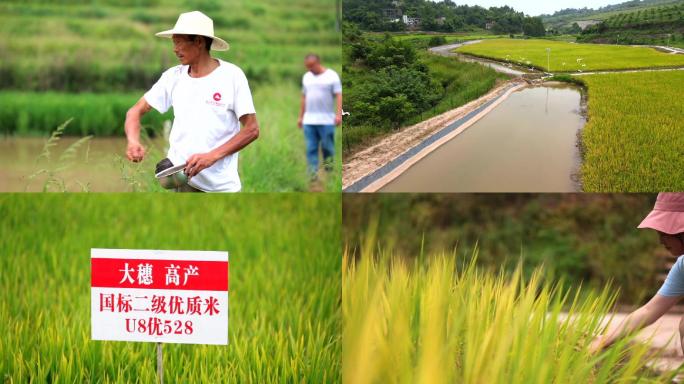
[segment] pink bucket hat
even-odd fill
[[[639,225],[638,228],[649,228],[672,235],[684,233],[684,193],[659,193],[657,197],[656,202],[653,209]]]

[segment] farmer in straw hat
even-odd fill
[[[258,137],[259,130],[248,82],[242,70],[233,64],[211,57],[210,50],[223,51],[230,49],[228,43],[214,35],[213,21],[200,11],[181,13],[173,29],[157,33],[156,36],[173,39],[174,51],[181,64],[166,70],[157,82],[126,114],[125,129],[128,142],[127,158],[135,163],[144,159],[145,149],[140,142],[140,118],[152,108],[162,113],[173,107],[174,119],[169,141],[170,146],[167,156],[158,166],[157,171],[176,165],[186,164],[184,170],[189,179],[188,186],[184,190],[198,191],[237,192],[241,187],[238,171],[238,152]]]
[[[674,256],[680,256],[670,271],[663,285],[654,297],[647,303],[627,316],[617,328],[595,338],[590,347],[591,352],[597,352],[610,345],[617,339],[622,336],[652,324],[664,314],[684,296],[684,193],[659,193],[654,208],[637,228],[648,228],[656,230],[660,236],[660,243]],[[679,325],[680,339],[684,339],[684,316]]]

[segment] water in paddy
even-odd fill
[[[89,144],[76,151],[73,158],[66,162],[67,168],[59,171],[56,175],[58,180],[64,182],[65,189],[74,192],[86,190],[97,192],[131,191],[130,183],[123,176],[144,173],[152,175],[154,164],[149,162],[134,164],[125,160],[126,138],[96,137],[89,140]],[[57,159],[69,145],[75,142],[79,138],[67,137],[60,139],[57,146],[51,149],[51,162],[43,160],[36,162],[42,151],[47,138],[25,137],[0,137],[0,163],[4,165],[0,170],[0,191],[41,191],[47,178],[44,173],[31,180],[27,177],[42,169],[57,169]],[[164,146],[163,140],[153,140],[153,156],[160,157]],[[53,185],[50,190],[60,190],[61,186]]]
[[[426,156],[382,188],[379,192],[565,192],[578,191],[580,187],[576,180],[580,159],[577,143],[577,134],[586,121],[581,113],[581,93],[574,87],[563,85],[548,85],[541,87],[525,88],[512,94],[498,106],[463,132]]]

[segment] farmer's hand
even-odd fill
[[[340,126],[342,122],[342,115],[341,113],[337,113],[334,121],[336,126]]]
[[[591,354],[595,354],[600,352],[606,347],[605,342],[602,337],[598,336],[598,337],[594,338],[590,345],[589,346],[589,351]]]
[[[126,153],[128,160],[135,162],[139,162],[143,160],[145,155],[145,149],[139,142],[135,142],[129,141],[127,147],[127,151]]]
[[[198,154],[191,155],[188,159],[184,171],[188,177],[192,177],[196,175],[203,170],[213,165],[218,159],[215,155],[210,152],[206,153]]]
[[[303,118],[301,117],[299,117],[297,124],[298,128],[300,128],[300,130],[303,126]]]

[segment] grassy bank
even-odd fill
[[[411,125],[462,105],[483,95],[493,87],[497,80],[506,77],[489,68],[473,63],[466,63],[453,59],[429,54],[426,50],[429,39],[421,38],[413,39],[382,36],[354,34],[352,29],[347,38],[348,42],[343,48],[345,57],[343,80],[347,95],[344,108],[351,114],[344,124],[344,153],[352,153],[367,145],[372,139],[399,129],[403,126]]]
[[[624,339],[601,354],[593,355],[587,350],[591,339],[600,329],[600,320],[608,311],[614,299],[606,290],[567,297],[562,285],[542,282],[540,271],[527,280],[523,279],[519,270],[509,276],[479,271],[471,261],[456,260],[450,255],[427,255],[419,262],[406,264],[392,259],[389,255],[370,251],[374,247],[370,242],[357,260],[347,253],[343,269],[343,351],[342,360],[344,381],[350,383],[531,383],[570,382],[595,383],[635,382],[641,380],[666,383],[672,378],[651,375],[645,365],[648,361],[647,346],[639,344],[629,346]],[[567,312],[573,320],[562,317],[560,312]]]
[[[498,80],[505,80],[507,77],[494,71],[488,67],[473,63],[461,62],[455,59],[422,52],[420,56],[422,62],[429,68],[434,79],[444,86],[444,95],[434,107],[406,121],[406,125],[411,125],[458,107],[478,98],[493,88]]]
[[[0,343],[0,371],[5,382],[156,382],[154,344],[90,341],[90,247],[219,250],[231,252],[229,346],[164,345],[164,377],[170,382],[339,382],[341,375],[340,317],[339,313],[340,281],[339,195],[240,195],[236,196],[96,195],[0,195],[1,268],[0,331],[4,335]]]
[[[532,39],[528,40],[512,39],[495,39],[457,48],[458,52],[534,67],[544,70],[548,70],[546,49],[550,47],[550,72],[574,72],[581,71],[629,69],[643,68],[684,66],[684,55],[673,55],[659,52],[651,48],[608,45],[578,44],[559,41]]]
[[[588,121],[582,132],[582,141],[584,148],[584,158],[581,173],[584,191],[595,192],[672,191],[684,189],[684,180],[680,177],[684,164],[682,153],[684,138],[681,134],[684,126],[681,97],[684,92],[684,73],[680,71],[667,71],[602,75],[582,76],[581,80],[588,86]]]

